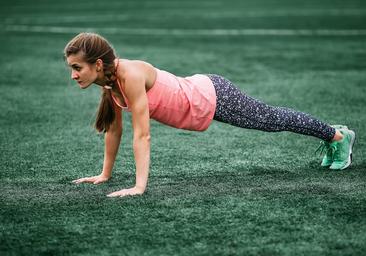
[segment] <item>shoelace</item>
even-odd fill
[[[326,155],[327,154],[330,153],[332,155],[337,151],[337,147],[335,143],[330,143],[323,141],[321,141],[319,147],[316,149],[315,154],[320,151],[319,155],[321,156],[323,153],[324,151]]]
[[[342,150],[337,150],[337,148],[335,144],[334,147],[334,151],[332,152],[333,156],[333,160],[340,160],[341,158]],[[332,144],[331,146],[333,146]]]

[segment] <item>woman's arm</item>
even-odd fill
[[[108,130],[105,134],[105,144],[104,161],[102,173],[100,175],[78,179],[73,181],[73,182],[77,184],[82,183],[89,183],[98,184],[106,181],[110,179],[112,172],[113,167],[119,147],[121,139],[122,133],[122,115],[120,107],[115,107],[115,119]]]
[[[115,109],[115,119],[108,130],[105,134],[105,141],[104,160],[102,173],[101,175],[109,179],[111,176],[113,167],[119,147],[122,135],[122,117],[121,110],[120,108],[116,106]]]
[[[133,145],[136,168],[136,182],[134,188],[120,190],[110,194],[107,196],[120,196],[142,194],[146,190],[149,172],[150,156],[150,123],[148,101],[145,86],[145,80],[143,74],[140,74],[137,69],[129,72],[125,79],[125,87],[126,95],[129,101],[129,105],[132,113],[133,137]]]

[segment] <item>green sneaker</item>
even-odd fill
[[[330,147],[335,148],[333,155],[333,162],[330,167],[330,169],[335,170],[341,170],[345,169],[350,166],[352,159],[352,150],[354,143],[355,139],[355,135],[354,131],[350,130],[342,129],[340,131],[344,137],[341,141],[336,141],[331,143]]]
[[[331,143],[325,141],[321,141],[319,146],[316,152],[320,151],[320,155],[322,155],[324,151],[325,153],[325,154],[322,160],[321,165],[323,167],[328,167],[332,165],[333,161],[333,154],[335,150],[335,148],[333,147],[331,147]]]
[[[324,151],[325,153],[325,154],[322,160],[321,165],[323,167],[328,167],[332,165],[333,161],[333,154],[335,150],[335,148],[333,147],[331,147],[330,143],[325,141],[321,141],[320,144],[320,145],[316,151],[317,153],[320,149],[320,156]],[[348,127],[343,125],[332,125],[333,128],[341,130],[342,129],[348,129]]]

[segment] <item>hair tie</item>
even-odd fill
[[[105,85],[104,88],[108,90],[111,90],[113,88],[111,86]]]

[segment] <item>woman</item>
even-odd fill
[[[306,114],[286,108],[269,106],[248,96],[235,87],[229,80],[217,75],[196,75],[184,78],[178,77],[168,72],[160,70],[145,62],[122,59],[117,59],[114,51],[109,42],[99,35],[92,33],[81,33],[71,40],[66,46],[64,52],[68,64],[71,68],[71,78],[78,82],[80,88],[85,89],[94,83],[100,86],[103,92],[95,125],[98,132],[105,132],[105,151],[103,169],[101,175],[79,179],[72,181],[77,184],[84,182],[98,184],[110,179],[114,163],[122,135],[122,118],[121,111],[126,110],[132,112],[133,138],[133,147],[136,166],[136,184],[133,188],[119,190],[107,196],[121,196],[143,194],[147,187],[150,159],[150,134],[149,119],[151,118],[173,127],[197,131],[205,131],[213,120],[223,122],[240,127],[271,132],[288,131],[316,137],[322,139],[322,146],[326,153],[320,165],[334,169],[346,169],[351,163],[352,149],[356,134],[345,126],[332,127]]]

